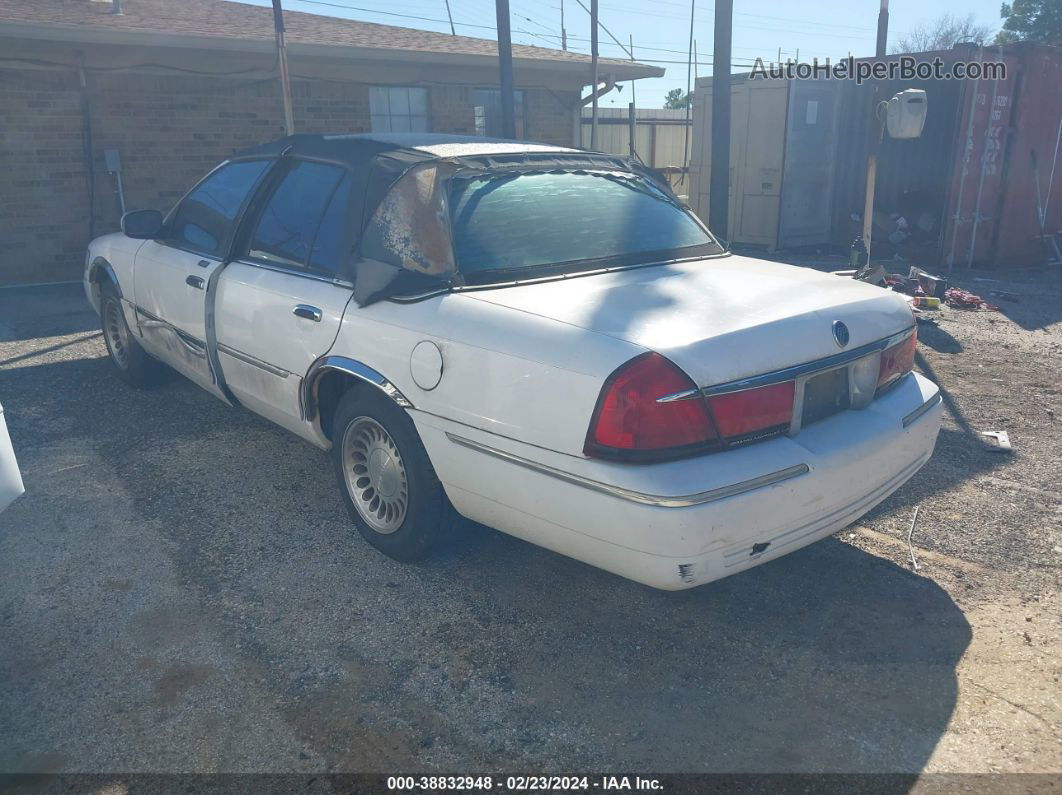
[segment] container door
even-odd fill
[[[778,202],[782,168],[787,82],[743,79],[731,85],[731,127],[729,193],[729,230],[711,230],[731,242],[773,247],[778,224]],[[705,79],[697,82],[691,170],[691,205],[702,220],[708,221],[711,172],[711,80]]]
[[[830,239],[835,160],[841,83],[837,81],[817,80],[793,80],[791,84],[786,126],[785,158],[777,246],[781,248],[829,243]]]
[[[946,216],[947,225],[944,240],[944,262],[950,268],[990,263],[994,258],[993,241],[999,220],[1004,185],[1003,169],[1018,67],[1016,59],[1005,56],[1006,76],[964,81],[956,163],[950,196],[950,209]],[[928,113],[934,112],[931,104]]]
[[[732,163],[734,167],[731,178],[731,220],[732,238],[736,242],[774,247],[778,219],[784,149],[783,131],[785,124],[787,85],[776,81],[748,81],[747,89],[732,97]]]

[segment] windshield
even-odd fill
[[[663,259],[721,253],[721,247],[692,217],[650,180],[627,172],[552,172],[544,173],[501,174],[455,178],[450,199],[453,239],[457,269],[470,282],[516,279],[616,265],[646,264]]]

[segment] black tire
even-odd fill
[[[136,388],[143,388],[159,383],[166,374],[165,366],[146,352],[129,330],[119,298],[113,287],[106,285],[101,289],[101,302],[100,306],[101,328],[111,363],[125,382]]]
[[[402,562],[412,562],[426,558],[451,526],[455,514],[438,479],[412,421],[406,412],[371,386],[349,390],[340,401],[334,418],[332,458],[339,488],[353,522],[366,541],[389,557]],[[367,462],[371,457],[374,463],[371,473]],[[373,510],[372,494],[376,496],[377,507]],[[380,428],[388,439],[381,439]]]

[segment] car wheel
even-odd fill
[[[164,372],[164,365],[146,353],[129,330],[119,298],[112,288],[106,287],[101,292],[101,323],[103,335],[110,359],[122,379],[134,387],[141,388],[159,382]]]
[[[386,397],[366,388],[347,391],[337,408],[333,428],[333,460],[339,485],[351,517],[360,534],[373,546],[395,560],[410,562],[425,558],[450,524],[454,513],[409,416]]]

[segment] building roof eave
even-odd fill
[[[223,51],[242,54],[273,54],[275,45],[271,38],[240,38],[221,35],[213,36],[143,30],[130,31],[60,23],[37,24],[14,21],[0,21],[0,36],[21,40],[47,41],[75,45],[105,45],[192,50]],[[400,61],[404,63],[442,63],[446,65],[496,69],[497,56],[474,53],[463,53],[432,50],[410,50],[393,47],[370,47],[293,41],[289,38],[287,46],[290,55],[356,61]],[[582,86],[590,84],[589,63],[578,60],[517,57],[512,60],[517,68],[557,74],[579,79]],[[611,75],[617,81],[663,76],[664,68],[613,59],[601,59],[598,70],[601,75]]]

